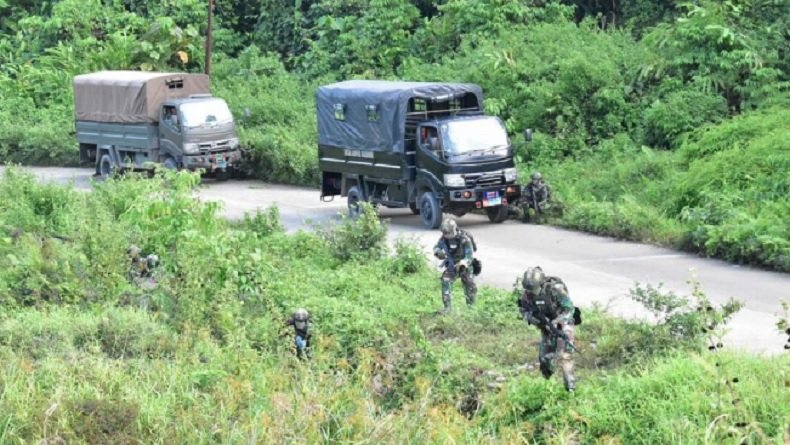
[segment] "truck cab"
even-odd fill
[[[430,182],[432,189],[441,195],[440,201],[444,211],[460,216],[474,209],[484,209],[493,222],[499,222],[507,218],[507,203],[518,196],[517,173],[513,161],[511,144],[503,124],[498,117],[479,115],[450,117],[418,123],[416,138],[416,164],[419,176],[424,181]],[[432,203],[422,200],[418,208],[421,213],[431,211]]]
[[[223,172],[240,160],[239,143],[232,114],[224,100],[207,95],[194,95],[189,98],[165,101],[162,106],[159,127],[160,151],[166,162],[170,158],[175,165],[165,165],[169,167],[180,167],[192,170],[203,169],[209,172]]]
[[[322,180],[321,199],[327,200],[339,195],[347,197],[350,215],[357,214],[359,203],[364,201],[387,207],[407,207],[421,218],[425,227],[438,228],[444,212],[460,216],[476,209],[485,212],[491,222],[499,223],[507,218],[507,205],[520,197],[511,145],[503,124],[497,117],[484,114],[482,90],[474,84],[372,81],[359,80],[342,82],[320,87],[316,94],[318,125],[318,154]]]

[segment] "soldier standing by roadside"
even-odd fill
[[[452,284],[459,276],[463,284],[467,304],[471,306],[475,302],[477,291],[473,276],[474,252],[475,248],[474,243],[468,234],[458,229],[457,223],[453,219],[445,218],[440,227],[442,235],[436,245],[433,252],[436,257],[443,261],[444,271],[441,278],[443,307],[441,313],[445,314],[450,312],[452,307]]]
[[[581,315],[574,306],[568,294],[567,288],[560,278],[554,277],[547,277],[540,267],[530,267],[524,273],[522,278],[523,294],[518,303],[519,308],[522,318],[530,324],[539,328],[541,332],[541,340],[539,350],[539,357],[540,369],[545,378],[550,378],[554,371],[554,364],[555,358],[562,370],[565,387],[570,393],[575,390],[574,364],[572,354],[575,349],[574,343],[574,325],[581,323]]]

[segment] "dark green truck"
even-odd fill
[[[350,214],[358,211],[358,203],[364,201],[387,207],[407,207],[420,216],[424,225],[430,228],[438,228],[444,212],[459,216],[477,209],[484,211],[491,222],[503,222],[507,217],[508,203],[518,199],[521,192],[514,163],[512,147],[504,126],[497,117],[484,114],[482,90],[475,84],[372,81],[346,81],[321,87],[316,92],[318,128],[318,155],[321,174],[321,199],[327,199],[338,195],[347,197]]]

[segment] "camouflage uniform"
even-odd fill
[[[574,330],[574,306],[568,294],[567,287],[559,278],[545,276],[539,267],[527,269],[522,280],[524,291],[519,303],[519,308],[523,319],[541,329],[541,339],[539,351],[540,370],[546,379],[550,378],[554,371],[554,358],[562,369],[565,387],[569,391],[575,391],[574,363],[572,354],[574,349],[563,339],[556,337],[546,330],[541,328],[537,315],[534,311],[538,311],[567,336],[571,343],[575,343]]]
[[[451,310],[452,302],[452,283],[459,276],[463,284],[466,301],[469,306],[475,303],[477,291],[472,272],[472,262],[474,258],[474,247],[471,240],[457,228],[455,221],[447,218],[441,225],[442,234],[433,251],[435,256],[444,261],[445,269],[441,277],[443,308],[442,313],[447,313]]]
[[[550,197],[550,191],[548,186],[543,182],[541,174],[538,172],[532,173],[532,181],[527,185],[522,187],[521,205],[523,213],[522,218],[524,222],[529,221],[530,217],[530,207],[534,210],[536,217],[540,217],[544,212],[548,201]]]
[[[142,249],[135,245],[131,245],[128,250],[128,254],[131,261],[129,275],[130,280],[143,287],[155,287],[156,282],[153,276],[153,272],[159,263],[159,257],[155,254],[149,254],[143,257]]]
[[[298,357],[303,359],[310,356],[311,339],[312,335],[310,331],[311,325],[310,315],[307,310],[300,308],[292,314],[292,316],[287,320],[286,325],[294,327],[295,334],[294,341]]]

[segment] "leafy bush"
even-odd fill
[[[380,221],[376,208],[367,203],[362,203],[359,217],[353,218],[346,215],[341,215],[341,222],[335,226],[328,229],[319,230],[322,236],[335,257],[342,261],[359,261],[374,260],[382,257],[387,251],[386,237],[387,223]]]
[[[670,93],[665,98],[657,100],[646,109],[644,116],[644,142],[652,147],[661,148],[676,148],[681,144],[679,137],[685,133],[696,129],[702,124],[716,122],[722,119],[727,113],[726,104],[723,98],[707,93],[691,90],[682,90]]]

